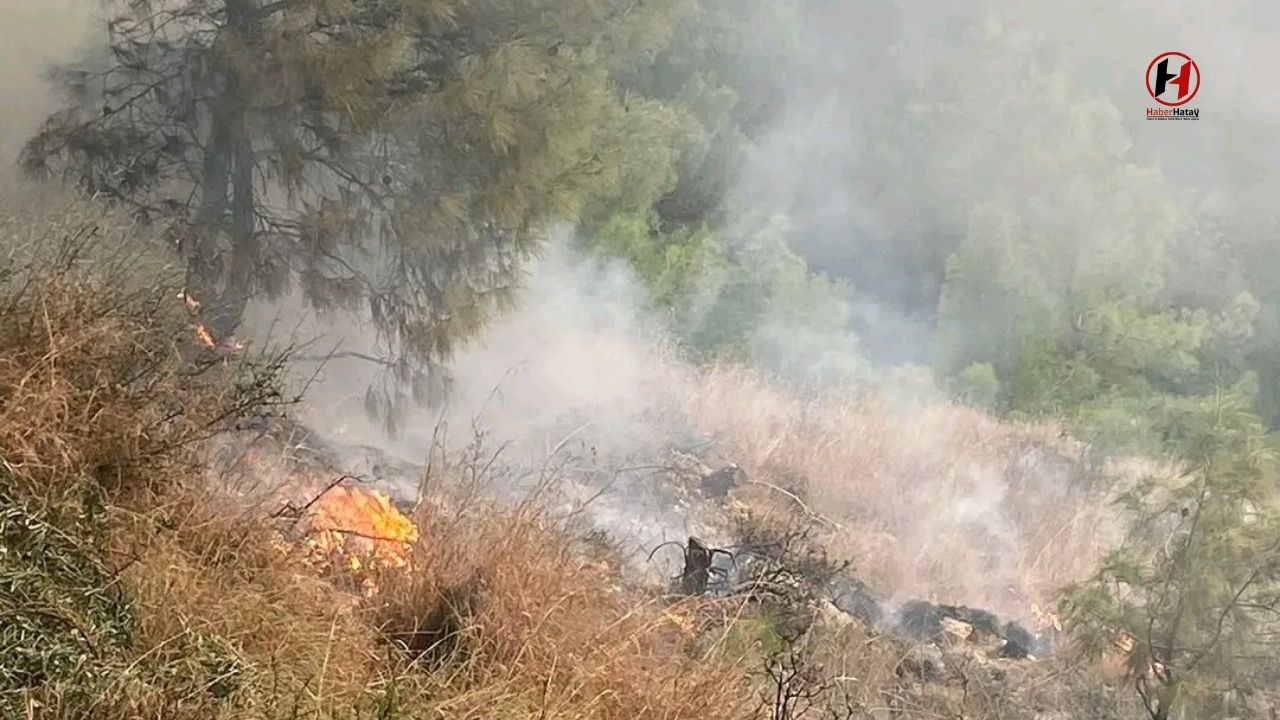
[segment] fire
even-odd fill
[[[412,521],[396,508],[385,493],[340,484],[329,489],[311,505],[306,520],[311,533],[310,544],[321,555],[340,560],[351,570],[378,567],[404,568],[409,565],[411,544],[418,539],[419,531]]]
[[[226,354],[242,351],[245,347],[244,343],[233,337],[224,338],[220,341],[216,339],[205,323],[196,319],[194,326],[195,339],[205,348]],[[193,317],[198,317],[202,307],[202,303],[185,290],[178,294],[178,298],[182,300]]]
[[[353,582],[362,585],[365,593],[370,596],[380,591],[376,581],[387,571],[401,571],[410,567],[415,543],[420,537],[419,526],[399,509],[385,492],[359,485],[357,480],[345,475],[334,479],[332,465],[311,463],[291,451],[303,447],[292,443],[280,453],[257,446],[260,436],[247,448],[232,447],[228,460],[238,475],[234,480],[236,488],[259,488],[267,494],[260,502],[278,507],[270,516],[277,521],[278,549],[311,570],[336,580],[345,586]]]
[[[215,349],[217,344],[212,335],[203,323],[197,323],[195,326],[195,334],[197,339],[201,344],[210,349]]]

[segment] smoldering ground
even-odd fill
[[[317,318],[292,327],[314,347],[340,350],[320,368],[310,387],[303,418],[355,466],[377,475],[365,449],[421,469],[434,446],[461,452],[481,429],[487,448],[499,455],[496,493],[528,492],[553,466],[558,482],[554,509],[562,516],[577,515],[615,540],[636,569],[670,575],[677,557],[646,564],[651,548],[693,534],[728,546],[735,540],[725,512],[675,489],[685,483],[679,458],[698,457],[713,467],[738,462],[751,480],[749,491],[770,497],[784,489],[820,511],[823,542],[892,603],[916,597],[984,607],[1025,619],[1036,604],[1046,608],[1057,585],[1085,574],[1113,537],[1114,519],[1086,483],[1076,447],[1058,440],[1056,428],[1006,425],[903,383],[879,383],[875,389],[831,389],[819,398],[734,365],[699,367],[687,362],[641,305],[641,288],[621,264],[580,257],[562,235],[534,265],[516,310],[499,320],[451,363],[454,385],[445,405],[412,409],[394,439],[363,408],[363,394],[382,370],[364,359],[337,356],[343,349],[372,353],[374,338],[348,317]],[[280,306],[262,306],[259,323],[282,317]],[[307,363],[298,376],[309,378],[316,365]]]

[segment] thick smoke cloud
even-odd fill
[[[498,319],[450,362],[451,388],[442,406],[417,408],[401,421],[401,438],[392,441],[400,453],[419,456],[441,423],[449,425],[455,446],[469,442],[472,423],[482,426],[493,444],[515,443],[517,450],[538,458],[570,433],[588,439],[616,456],[661,444],[654,432],[663,425],[658,417],[662,396],[688,380],[672,361],[663,332],[642,310],[642,287],[621,263],[582,259],[570,247],[567,234],[558,232],[530,270],[516,310]],[[325,407],[314,420],[330,432],[376,444],[385,443],[382,425],[362,412],[364,390],[379,379],[380,369],[362,360],[341,357],[345,351],[374,352],[374,336],[367,326],[350,316],[310,317],[289,328],[294,339],[310,339],[313,348],[335,351],[336,358],[327,361],[311,389],[312,403]],[[296,317],[296,308],[272,306],[260,308],[259,328],[267,318]]]
[[[1011,2],[900,4],[877,0],[809,4],[795,52],[781,68],[788,94],[778,122],[759,137],[728,215],[783,213],[792,220],[791,245],[806,256],[814,269],[852,280],[857,290],[853,321],[866,355],[879,365],[929,361],[942,265],[965,232],[968,208],[981,201],[1003,202],[1032,190],[1016,179],[1025,170],[1009,148],[1020,141],[1051,148],[1067,141],[1061,133],[1089,130],[1055,124],[1044,116],[1064,109],[1029,80],[1033,73],[1060,78],[1080,104],[1098,99],[1114,106],[1124,138],[1115,162],[1157,167],[1188,208],[1246,196],[1261,202],[1280,181],[1280,146],[1270,130],[1280,119],[1280,93],[1266,75],[1280,60],[1273,38],[1280,25],[1280,8],[1269,2],[1083,2],[1064,6]],[[1194,104],[1203,110],[1199,123],[1147,122],[1144,71],[1152,56],[1174,49],[1191,53],[1201,67],[1204,82]]]
[[[69,60],[84,41],[90,25],[92,3],[87,0],[5,0],[0,11],[0,95],[4,100],[0,108],[0,160],[8,173],[26,137],[55,106],[55,98],[45,78],[51,64]]]

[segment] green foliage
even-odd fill
[[[1280,595],[1280,503],[1275,448],[1260,418],[1249,410],[1251,398],[1239,389],[1199,398],[1184,398],[1168,402],[1158,413],[1166,444],[1184,469],[1168,478],[1149,478],[1120,499],[1137,519],[1128,545],[1109,556],[1094,579],[1066,590],[1063,605],[1074,632],[1085,649],[1097,656],[1122,637],[1133,642],[1128,655],[1130,675],[1154,718],[1227,716],[1227,708],[1276,683],[1278,667],[1260,658],[1274,658],[1280,622],[1274,606]]]
[[[698,0],[692,13],[676,27],[671,43],[651,65],[640,66],[622,77],[625,83],[647,95],[676,103],[687,110],[698,126],[681,139],[677,185],[655,206],[663,225],[695,226],[717,219],[724,198],[740,176],[743,157],[753,135],[766,128],[779,109],[778,99],[793,82],[779,71],[800,43],[801,13],[804,3],[797,0]]]
[[[984,205],[973,211],[964,245],[948,262],[945,287],[939,306],[945,367],[959,369],[973,362],[998,362],[1005,370],[1012,366],[1010,360],[1034,348],[1037,334],[1059,322],[1063,313],[1062,300],[1056,295],[1042,271],[1047,262],[1036,255],[1039,251],[1027,237],[1021,221],[1014,214]]]
[[[1000,391],[1000,384],[993,366],[989,363],[971,363],[953,378],[951,388],[954,395],[960,400],[979,407],[994,407]]]
[[[1175,308],[1163,290],[1163,274],[1157,249],[1139,253],[1103,249],[1086,238],[1077,238],[1078,246],[1066,245],[1061,235],[1044,233],[1012,212],[984,204],[972,212],[966,237],[949,262],[940,305],[940,366],[951,377],[978,362],[992,366],[999,386],[999,405],[1019,413],[1068,417],[1083,436],[1104,435],[1116,446],[1114,434],[1100,431],[1128,424],[1121,409],[1162,397],[1203,392],[1221,365],[1213,362],[1214,348],[1230,346],[1249,334],[1254,315],[1246,298],[1214,317],[1206,308]],[[1140,444],[1143,431],[1124,435]],[[1118,230],[1097,228],[1104,238]],[[1121,173],[1144,182],[1146,176]]]
[[[689,134],[686,117],[675,106],[620,89],[614,78],[651,62],[668,43],[690,0],[570,0],[400,0],[376,2],[224,0],[212,3],[185,0],[160,6],[149,3],[114,4],[103,22],[111,31],[106,56],[61,73],[71,101],[28,144],[22,161],[31,174],[57,173],[95,195],[133,208],[141,217],[167,223],[188,262],[188,282],[216,335],[232,332],[249,299],[299,287],[316,308],[368,312],[381,332],[385,349],[398,356],[438,363],[511,299],[522,263],[536,249],[551,223],[575,220],[595,205],[644,210],[674,185],[679,140]]]
[[[766,610],[761,613],[740,618],[733,622],[728,628],[720,645],[720,651],[726,657],[739,662],[748,667],[759,667],[763,665],[766,658],[772,657],[786,649],[786,643],[779,628],[779,621]]]
[[[691,357],[702,360],[727,359],[749,362],[787,378],[813,383],[848,380],[861,370],[855,341],[849,332],[848,287],[810,272],[805,261],[787,246],[782,226],[770,225],[746,237],[734,238],[699,227],[678,227],[667,233],[656,228],[656,219],[633,213],[618,213],[595,229],[585,228],[577,235],[580,246],[589,251],[626,261],[646,288],[650,308],[668,321],[668,327]]]
[[[612,216],[600,229],[579,235],[579,243],[588,249],[625,260],[648,289],[653,308],[661,312],[687,313],[699,288],[716,269],[725,263],[724,248],[710,232],[703,228],[677,228],[674,232],[663,234],[652,230],[652,221],[642,213],[623,213]]]
[[[24,505],[9,489],[7,473],[0,475],[0,715],[17,718],[25,714],[27,698],[40,692],[61,695],[62,701],[80,708],[89,707],[115,673],[120,672],[134,633],[133,609],[92,546],[101,529],[101,518],[63,508],[61,518],[47,516]]]
[[[137,628],[136,610],[117,573],[108,567],[102,555],[107,527],[100,499],[31,505],[0,480],[0,624],[0,716],[25,718],[29,708],[45,709],[65,718],[92,717],[94,711],[163,691],[185,708],[237,705],[253,693],[267,693],[266,681],[225,639],[197,632],[187,632],[172,639],[163,653],[139,654],[134,645]],[[93,483],[85,482],[86,492],[93,492]]]

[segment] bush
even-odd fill
[[[986,408],[994,408],[1000,391],[1000,384],[993,366],[989,363],[972,363],[959,372],[952,381],[952,389],[955,396],[961,401],[974,406]]]
[[[120,672],[135,633],[134,609],[93,548],[92,541],[100,534],[102,517],[39,517],[13,496],[9,473],[0,472],[0,619],[0,717],[20,717],[26,706],[30,690],[58,697],[67,705],[84,709],[98,697],[112,674]]]

